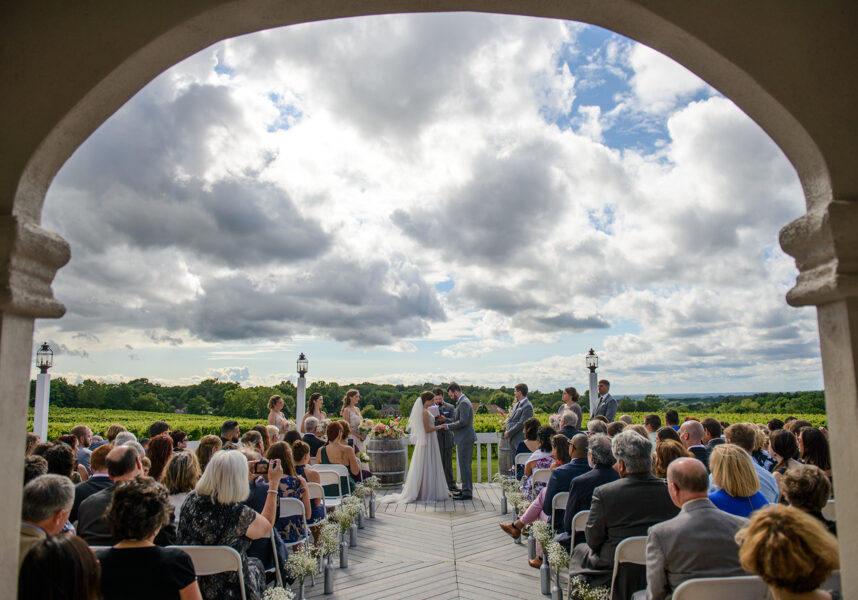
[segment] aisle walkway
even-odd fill
[[[359,531],[358,546],[349,550],[349,569],[336,569],[335,594],[324,597],[322,581],[318,579],[315,586],[306,585],[307,598],[328,598],[333,600],[420,599],[531,599],[541,597],[538,571],[528,566],[526,545],[516,545],[497,525],[500,520],[512,521],[512,514],[501,515],[498,485],[475,484],[474,501],[421,503],[404,506],[379,506],[374,520],[367,519],[365,529]],[[399,490],[393,489],[382,493],[394,493]],[[339,566],[335,555],[334,565]]]

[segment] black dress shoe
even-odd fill
[[[450,491],[450,494],[454,496],[460,496],[462,493],[463,492],[459,489],[455,489]]]
[[[454,500],[470,500],[474,497],[470,494],[467,494],[463,493],[458,495],[454,496]]]

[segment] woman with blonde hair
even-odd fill
[[[693,457],[693,455],[685,448],[683,444],[671,439],[667,439],[657,445],[654,454],[653,469],[653,473],[656,477],[666,479],[667,469],[670,463],[675,460],[682,457]]]
[[[215,435],[206,435],[201,440],[195,452],[198,460],[200,471],[202,474],[204,472],[208,463],[214,454],[222,448],[223,443],[219,436]]]
[[[767,584],[774,600],[841,600],[839,593],[819,589],[833,570],[839,569],[839,554],[836,540],[817,519],[795,508],[779,505],[773,505],[768,508],[754,513],[748,525],[736,533],[736,540],[740,547],[739,556],[741,565],[746,571],[757,575]]]
[[[269,398],[268,405],[269,413],[267,423],[276,427],[278,431],[278,435],[276,439],[270,438],[271,443],[282,440],[288,430],[288,421],[283,415],[281,411],[285,403],[283,399],[280,395],[273,395]]]
[[[360,400],[360,394],[358,390],[354,389],[350,389],[343,398],[343,407],[341,411],[341,418],[349,424],[351,431],[349,435],[349,439],[353,440],[354,446],[357,453],[361,453],[365,452],[364,440],[366,436],[362,435],[358,429],[361,422],[363,419],[358,404]],[[369,466],[361,464],[361,469],[365,469]]]
[[[194,489],[201,473],[197,456],[190,452],[177,452],[170,457],[165,468],[161,483],[167,490],[169,494],[169,500],[173,508],[176,519],[178,522],[182,505],[189,492]]]
[[[734,444],[722,444],[715,447],[710,457],[710,466],[713,484],[719,488],[716,492],[710,493],[709,498],[720,510],[742,517],[747,517],[753,512],[760,508],[769,504],[765,497],[760,491],[759,480],[751,458],[746,451]]]

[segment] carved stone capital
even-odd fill
[[[784,251],[794,257],[800,272],[796,284],[787,294],[787,302],[794,306],[819,305],[851,297],[858,298],[858,201],[834,200],[821,212],[808,213],[784,227],[780,233],[780,243]]]
[[[69,261],[71,253],[69,244],[58,235],[42,228],[35,223],[24,221],[13,215],[0,216],[0,311],[8,313],[37,318],[59,318],[65,313],[65,306],[54,298],[51,285],[57,270]]]

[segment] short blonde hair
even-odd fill
[[[195,490],[198,495],[210,497],[213,503],[226,505],[242,502],[247,499],[250,493],[249,480],[248,459],[239,451],[219,451],[212,456],[203,474],[196,485]]]
[[[200,471],[199,462],[195,454],[190,452],[182,451],[172,454],[165,467],[161,482],[170,494],[186,493],[193,490],[200,476]]]
[[[839,557],[836,539],[819,520],[795,508],[775,504],[752,513],[749,524],[736,534],[736,541],[740,545],[739,556],[741,565],[747,572],[756,574],[771,587],[796,593],[806,593],[817,589],[826,579],[832,570],[839,569]]]
[[[277,426],[273,425],[267,425],[266,428],[268,432],[269,438],[270,443],[273,443],[279,440],[279,430]]]
[[[768,444],[768,429],[763,427],[757,426],[755,433],[755,438],[753,450],[755,453],[765,448]]]
[[[751,497],[760,490],[759,479],[751,461],[751,456],[744,450],[735,444],[720,444],[715,447],[710,457],[710,466],[713,482],[731,496],[736,497]]]

